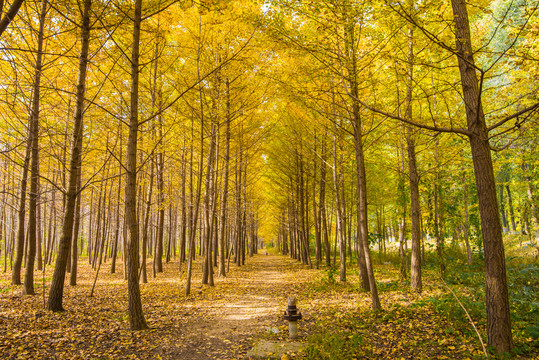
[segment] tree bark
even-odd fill
[[[326,266],[329,267],[331,266],[331,250],[327,225],[326,202],[325,198],[326,192],[326,175],[327,171],[326,158],[326,152],[325,139],[322,144],[322,156],[320,172],[320,178],[319,201],[319,217],[321,224],[321,231],[323,236],[324,248],[326,260]]]
[[[30,125],[28,131],[27,147],[23,165],[23,171],[21,181],[20,202],[18,212],[18,223],[15,258],[12,271],[12,285],[21,285],[21,271],[24,253],[25,231],[26,204],[27,190],[27,186],[32,144],[32,139]]]
[[[91,0],[85,0],[83,13],[81,33],[81,49],[79,61],[79,71],[77,85],[76,103],[74,117],[74,126],[69,175],[66,210],[64,216],[62,232],[61,238],[48,300],[48,309],[52,311],[63,311],[63,305],[62,305],[65,274],[69,251],[73,234],[73,226],[76,201],[78,194],[78,177],[80,174],[83,128],[84,99],[85,95],[89,45],[90,27],[90,18]]]
[[[435,173],[434,196],[434,233],[436,241],[436,247],[438,262],[439,264],[440,274],[443,278],[445,275],[445,269],[444,240],[443,236],[440,230],[440,211],[441,213],[440,198],[441,194],[440,187],[440,165],[438,157],[438,147],[439,141],[437,137],[435,140],[435,164],[436,168]]]
[[[230,135],[231,115],[230,92],[230,83],[228,77],[225,82],[226,90],[226,118],[225,143],[224,166],[223,183],[221,207],[220,222],[221,223],[219,238],[219,258],[218,277],[226,277],[225,260],[225,233],[226,225],[225,227],[226,220],[228,195],[229,175],[230,153]]]
[[[419,178],[417,170],[415,143],[412,129],[408,126],[406,128],[406,139],[408,158],[409,177],[410,187],[410,194],[412,229],[411,277],[411,286],[412,290],[418,293],[422,293],[421,264],[421,235],[419,185]],[[407,71],[406,94],[406,118],[411,120],[412,118],[413,65],[414,60],[413,45],[413,27],[411,24],[408,33],[408,60]]]
[[[110,271],[112,275],[116,272],[116,261],[118,253],[118,248],[120,232],[121,227],[120,224],[120,208],[121,196],[122,180],[122,176],[119,176],[118,182],[117,193],[116,218],[116,226],[113,244],[112,247],[112,252],[111,269]],[[122,149],[122,138],[121,129],[119,126],[118,130],[119,144],[119,148]],[[122,152],[120,149],[119,160],[119,175],[122,171]]]
[[[80,193],[82,184],[81,183],[81,165],[78,169],[77,182],[77,190],[78,196],[77,196],[75,212],[74,226],[71,245],[71,262],[70,283],[71,287],[76,285],[78,268],[78,244],[79,232],[81,221],[81,195]]]
[[[128,297],[128,302],[130,326],[131,330],[143,330],[148,328],[143,314],[138,276],[139,256],[139,233],[137,217],[137,188],[137,145],[139,122],[138,123],[139,77],[139,53],[141,22],[142,0],[135,0],[135,11],[133,21],[133,30],[131,64],[130,114],[129,121],[129,131],[126,158],[127,160],[125,198],[125,210],[128,232],[126,257],[127,263]]]
[[[339,170],[339,166],[342,162],[342,156],[340,161],[338,161],[337,150],[337,134],[333,134],[333,178],[336,209],[337,218],[336,225],[336,235],[338,239],[340,252],[340,281],[346,281],[346,252],[344,235],[342,214],[341,193],[340,187],[342,186],[342,170]],[[337,125],[333,129],[336,132]]]
[[[147,283],[147,255],[149,232],[149,228],[151,209],[151,205],[153,192],[154,174],[154,160],[150,160],[151,164],[149,183],[149,188],[146,203],[146,209],[144,215],[144,222],[143,227],[142,242],[141,246],[142,254],[140,274],[139,277],[142,276],[142,283]],[[155,267],[154,272],[155,274]]]
[[[501,224],[498,213],[495,180],[488,137],[488,133],[481,101],[481,91],[477,77],[473,54],[467,8],[464,0],[451,0],[454,17],[456,49],[466,112],[467,122],[477,190],[480,214],[485,260],[487,331],[487,343],[495,348],[498,353],[509,352],[513,346],[511,328],[504,250]]]
[[[30,295],[34,295],[34,266],[36,250],[37,234],[37,204],[39,184],[39,126],[40,104],[40,90],[42,70],[43,52],[44,30],[45,20],[48,8],[48,0],[43,0],[40,15],[38,38],[38,47],[36,56],[35,73],[33,88],[33,94],[32,107],[29,125],[30,129],[31,145],[31,178],[29,202],[28,245],[27,258],[24,281],[23,294]]]
[[[189,236],[189,250],[186,280],[185,296],[190,296],[192,269],[192,262],[195,255],[195,242],[196,228],[198,221],[201,193],[202,180],[204,167],[203,165],[204,159],[204,108],[202,83],[199,83],[200,116],[201,125],[200,126],[200,158],[196,192],[194,203],[191,200],[191,208],[195,207],[192,211],[191,224],[191,230]],[[197,77],[199,81],[201,80],[200,69],[201,42],[202,22],[201,17],[199,20],[199,32],[197,56]],[[193,162],[191,159],[191,187],[192,183]],[[192,192],[191,192],[191,198],[193,201]]]

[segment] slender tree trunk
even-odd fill
[[[536,238],[537,245],[539,248],[539,216],[537,207],[535,204],[533,190],[532,178],[529,175],[529,171],[526,165],[522,165],[525,169],[526,177],[525,175],[527,195],[528,201],[530,205],[530,210],[532,222],[532,228],[530,232],[531,236],[535,236]]]
[[[205,182],[204,207],[204,241],[205,253],[203,269],[203,275],[202,284],[208,284],[211,271],[213,267],[212,264],[212,236],[213,230],[211,226],[212,224],[213,213],[212,209],[213,205],[211,200],[212,198],[213,187],[214,163],[214,156],[216,144],[215,134],[216,136],[216,128],[215,119],[212,118],[211,123],[210,145],[208,153],[206,178]]]
[[[186,190],[187,166],[185,156],[185,139],[184,144],[182,151],[182,161],[181,200],[181,224],[179,246],[179,265],[178,267],[181,271],[181,267],[186,258],[186,248],[187,222],[187,209],[186,200],[187,202],[186,194]]]
[[[38,201],[37,206],[37,241],[36,248],[37,266],[37,270],[39,271],[43,270],[43,258],[42,254],[43,248],[42,244],[43,242],[43,234],[42,230],[43,226],[42,217],[42,209],[41,202]],[[3,224],[5,224],[5,220],[4,218]],[[2,238],[0,235],[0,239]]]
[[[422,293],[421,264],[421,248],[420,215],[419,180],[417,169],[415,146],[413,131],[410,127],[407,127],[406,138],[408,157],[409,176],[411,197],[410,195],[411,208],[412,230],[412,243],[411,266],[411,286],[412,290],[418,293]],[[408,55],[406,105],[406,117],[412,120],[412,102],[413,80],[413,63],[414,59],[413,46],[413,28],[411,24],[409,29],[408,38]]]
[[[133,21],[133,31],[131,65],[131,76],[129,132],[126,157],[127,161],[125,197],[125,207],[126,221],[129,235],[127,241],[127,249],[126,253],[127,261],[128,299],[130,326],[131,330],[142,330],[148,328],[143,314],[139,283],[138,278],[139,254],[139,232],[137,220],[137,144],[139,123],[138,119],[139,81],[139,53],[141,22],[142,0],[135,0],[135,11]]]
[[[417,168],[415,154],[415,147],[414,140],[412,140],[411,129],[408,127],[407,141],[408,155],[409,170],[411,198],[412,233],[411,276],[411,286],[414,291],[418,293],[422,293],[421,263],[420,222],[419,186],[419,178],[417,172]]]
[[[146,204],[146,208],[144,216],[144,222],[143,229],[142,242],[141,246],[142,250],[141,268],[140,270],[142,278],[142,283],[147,283],[147,253],[149,233],[149,228],[151,209],[151,205],[153,192],[154,174],[154,161],[150,161],[151,165],[149,183],[149,187]],[[154,275],[155,273],[155,265],[154,267]]]
[[[439,175],[440,164],[438,158],[438,147],[439,141],[437,137],[435,140],[435,160],[436,168],[435,173],[434,196],[434,230],[436,241],[436,247],[438,262],[439,264],[440,274],[443,278],[445,275],[444,239],[440,231],[440,198],[441,194],[440,187],[440,173]]]
[[[223,183],[221,207],[221,215],[220,223],[221,225],[219,239],[219,264],[218,271],[219,277],[226,277],[225,264],[225,235],[228,194],[229,176],[230,154],[230,130],[231,120],[230,97],[230,85],[228,77],[225,82],[226,90],[226,124],[225,143],[224,166]]]
[[[512,229],[515,234],[517,230],[516,228],[516,225],[514,213],[514,209],[513,204],[512,197],[509,185],[506,185],[506,189],[507,193],[509,210],[510,217]]]
[[[32,106],[31,114],[29,123],[31,142],[31,178],[29,204],[29,220],[28,229],[29,233],[28,242],[28,258],[26,264],[23,293],[27,295],[34,295],[34,266],[36,250],[37,234],[37,206],[39,183],[39,130],[40,96],[40,89],[42,70],[43,52],[44,30],[45,20],[48,8],[48,0],[43,0],[40,15],[38,39],[38,47],[36,57],[35,75],[34,82]]]
[[[81,165],[78,169],[77,182],[77,192],[78,194],[76,202],[74,225],[72,240],[71,249],[71,261],[70,284],[71,286],[75,286],[77,277],[78,267],[78,246],[79,230],[81,222],[81,185],[82,187],[81,178]]]
[[[16,248],[15,259],[12,271],[12,285],[21,285],[21,271],[24,253],[25,231],[26,203],[28,177],[32,147],[31,124],[31,120],[28,129],[28,133],[27,146],[23,166],[23,171],[21,181],[20,202],[18,212],[18,224]]]
[[[342,185],[342,169],[339,173],[339,166],[341,162],[338,161],[337,150],[337,143],[336,139],[337,135],[335,133],[333,136],[333,177],[336,206],[337,219],[336,226],[336,238],[338,238],[339,245],[340,251],[340,281],[346,281],[346,262],[345,241],[343,231],[342,208],[340,195],[341,193],[340,188]],[[336,131],[336,127],[335,125],[334,131]],[[337,243],[335,245],[337,248]]]
[[[79,61],[79,72],[77,84],[76,107],[75,105],[73,138],[69,171],[69,183],[68,187],[66,209],[64,216],[62,234],[61,238],[48,300],[48,309],[54,311],[63,311],[63,305],[62,305],[65,274],[69,251],[73,234],[73,226],[76,202],[78,194],[78,176],[80,175],[83,127],[84,100],[86,87],[86,79],[88,59],[90,28],[90,18],[91,0],[85,0],[83,13],[81,33],[81,49]]]
[[[499,188],[499,192],[500,200],[499,204],[501,217],[502,221],[502,228],[504,233],[507,233],[509,230],[509,225],[507,219],[505,207],[504,190],[504,185],[500,183]]]
[[[196,227],[198,222],[198,218],[201,194],[202,180],[204,168],[203,164],[204,160],[204,106],[202,85],[200,82],[199,87],[200,111],[200,119],[201,123],[200,130],[200,155],[199,170],[197,182],[196,196],[195,203],[190,206],[194,206],[194,208],[191,225],[191,229],[189,243],[189,256],[187,270],[185,294],[186,296],[190,296],[192,269],[192,261],[195,254],[195,243]],[[199,34],[197,54],[197,78],[201,80],[200,71],[200,59],[202,43],[201,45],[202,20],[199,17]]]
[[[357,181],[358,195],[357,209],[358,255],[358,266],[361,288],[365,290],[371,290],[372,309],[380,309],[380,302],[378,296],[370,255],[370,250],[368,240],[367,195],[365,164],[363,149],[361,114],[357,100],[359,93],[357,75],[357,62],[356,47],[357,39],[355,27],[356,21],[352,17],[348,16],[348,12],[353,5],[346,0],[344,9],[345,27],[345,49],[347,56],[348,80],[350,87],[352,102],[352,123],[354,131],[354,144],[356,160]]]
[[[319,216],[322,228],[325,255],[326,259],[326,266],[331,267],[331,248],[330,244],[327,224],[326,203],[325,197],[326,191],[326,174],[327,172],[325,152],[326,152],[325,145],[325,140],[322,146],[322,157],[320,175],[320,185],[319,206],[320,216]]]
[[[122,180],[122,176],[119,176],[118,183],[117,193],[116,218],[116,226],[113,244],[111,266],[111,274],[114,274],[116,271],[116,261],[118,253],[118,248],[120,232],[121,227],[120,226],[120,210],[121,196]],[[118,129],[119,144],[119,148],[122,149],[122,141],[123,137],[122,136],[120,126]],[[120,149],[119,160],[119,175],[122,171],[122,152]]]
[[[315,235],[315,268],[318,269],[322,260],[322,248],[321,229],[321,225],[318,217],[319,213],[318,207],[316,200],[317,186],[316,188],[317,180],[317,175],[318,170],[316,157],[313,162],[313,180],[312,195],[313,215],[313,219]],[[318,143],[316,134],[315,132],[314,143],[315,143],[314,150],[315,154],[317,151],[317,147]]]
[[[472,250],[469,241],[469,224],[468,193],[468,189],[465,176],[463,176],[464,190],[463,188],[464,196],[464,222],[463,227],[465,244],[467,252],[467,261],[468,265],[471,265],[472,261]]]

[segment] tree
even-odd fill
[[[77,89],[75,110],[73,120],[74,125],[70,164],[69,169],[69,183],[68,187],[66,208],[63,221],[62,236],[60,240],[58,254],[48,299],[48,309],[54,311],[64,311],[62,303],[66,268],[74,231],[73,226],[75,219],[75,214],[77,199],[80,195],[81,157],[82,149],[84,102],[85,98],[90,36],[90,13],[92,4],[92,0],[85,0],[82,17],[81,36],[81,47],[79,61],[79,71],[77,83]]]
[[[136,196],[137,178],[137,146],[139,123],[138,115],[139,99],[139,57],[140,37],[142,18],[142,0],[135,0],[135,5],[133,21],[132,51],[130,60],[131,64],[131,77],[130,100],[129,123],[129,135],[128,135],[126,156],[127,164],[126,171],[125,206],[126,222],[128,230],[128,234],[126,254],[127,265],[128,297],[130,328],[133,330],[143,330],[148,328],[143,312],[140,292],[138,271],[139,261],[139,231],[137,217],[137,200]]]
[[[480,84],[477,78],[472,46],[470,29],[466,3],[462,0],[451,0],[455,25],[456,56],[457,55],[463,95],[466,111],[468,135],[472,153],[479,205],[481,217],[481,224],[485,254],[486,297],[487,307],[487,343],[495,347],[498,353],[511,351],[512,343],[511,326],[502,229],[498,212],[495,181],[490,148],[488,132],[482,105]]]

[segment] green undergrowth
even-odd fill
[[[451,324],[433,311],[426,311],[396,304],[381,312],[375,312],[365,309],[360,309],[344,312],[336,308],[328,309],[317,317],[315,332],[309,339],[309,343],[304,354],[304,359],[377,359],[381,358],[430,359],[462,359],[471,358],[470,353],[480,359],[480,353],[474,343],[458,332],[453,330]]]
[[[339,268],[324,268],[319,273],[319,277],[307,291],[311,293],[325,294],[345,298],[357,293],[361,296],[352,310],[338,303],[327,305],[314,316],[315,326],[305,353],[304,359],[363,359],[391,358],[420,359],[484,359],[485,355],[476,331],[468,318],[468,314],[486,344],[486,324],[484,268],[481,253],[475,253],[472,265],[467,265],[464,259],[458,256],[448,256],[444,281],[439,275],[439,269],[434,256],[427,256],[428,263],[423,267],[423,293],[419,295],[411,293],[409,281],[399,281],[399,264],[392,259],[378,258],[374,267],[378,290],[384,310],[377,312],[371,311],[369,294],[360,292],[356,268],[350,265],[346,282],[339,282]],[[512,354],[504,354],[499,358],[539,359],[539,266],[532,260],[513,257],[506,258],[514,347]],[[492,355],[494,349],[487,349]]]

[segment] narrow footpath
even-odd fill
[[[166,331],[169,335],[163,337],[170,341],[164,342],[158,349],[163,359],[234,359],[243,358],[256,342],[268,335],[280,334],[283,339],[287,337],[286,321],[281,318],[287,304],[287,297],[301,292],[313,271],[295,261],[283,256],[260,254],[246,260],[246,265],[241,267],[231,267],[231,271],[225,279],[217,279],[215,288],[200,286],[195,279],[194,295],[192,299],[182,301],[182,310],[180,315],[171,314],[171,319],[176,319],[169,324],[175,331]],[[304,312],[305,319],[301,334],[305,337],[310,315]]]

